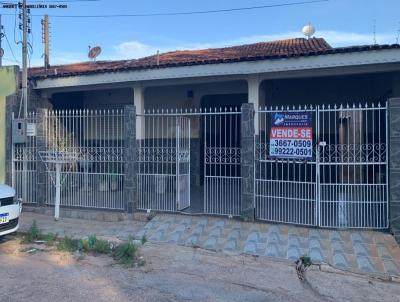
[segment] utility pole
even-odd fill
[[[49,19],[48,15],[45,15],[43,20],[42,21],[43,34],[44,52],[44,65],[47,70],[50,66],[49,59]]]
[[[28,28],[27,11],[26,0],[23,0],[22,5],[22,29],[23,33],[22,50],[22,86],[23,101],[24,109],[24,118],[27,119],[28,117],[28,91],[27,70],[27,32]]]
[[[22,83],[23,105],[24,109],[23,113],[24,113],[23,117],[25,121],[25,126],[27,128],[28,116],[28,92],[27,69],[27,34],[28,28],[27,11],[26,0],[23,0],[22,5],[22,30],[23,34],[22,41]],[[27,201],[27,169],[28,169],[26,159],[23,162],[23,184],[22,197],[23,201]]]
[[[2,65],[2,58],[4,54],[2,47],[3,30],[2,22],[1,21],[1,14],[0,16],[0,68]]]

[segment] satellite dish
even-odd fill
[[[3,57],[4,55],[4,49],[2,48],[0,48],[0,57]]]
[[[95,62],[96,57],[99,56],[102,50],[101,47],[97,46],[96,47],[90,48],[89,53],[88,51],[88,56],[89,58],[94,60]]]
[[[302,30],[303,34],[308,38],[312,37],[314,35],[315,31],[315,27],[311,25],[311,23],[310,23],[306,25],[302,28]]]

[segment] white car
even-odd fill
[[[22,203],[16,198],[16,194],[15,190],[11,187],[6,185],[0,185],[0,237],[17,231],[19,226],[19,217],[22,210]]]

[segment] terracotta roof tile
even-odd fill
[[[150,56],[133,60],[105,61],[87,62],[64,65],[52,66],[48,69],[41,67],[29,68],[29,77],[33,79],[37,79],[61,77],[99,73],[114,72],[128,70],[134,70],[160,68],[221,63],[225,63],[294,57],[317,55],[333,53],[362,51],[385,48],[389,47],[392,48],[397,45],[384,45],[362,46],[343,48],[332,48],[323,38],[313,38],[309,39],[299,38],[282,40],[221,48],[194,50],[189,50],[175,51],[159,54],[159,64],[157,64],[157,55]]]

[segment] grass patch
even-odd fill
[[[80,240],[65,236],[64,238],[59,241],[57,245],[57,249],[63,251],[71,252],[71,253],[76,251],[79,250]]]
[[[67,236],[58,239],[57,234],[49,233],[44,235],[34,220],[29,230],[22,238],[22,243],[44,243],[48,246],[55,246],[58,250],[72,253],[79,252],[80,255],[78,260],[82,260],[86,254],[92,254],[94,255],[101,254],[109,255],[119,264],[129,267],[136,265],[141,266],[145,264],[144,258],[139,256],[139,243],[134,243],[133,239],[130,237],[127,242],[121,243],[114,248],[110,242],[97,238],[94,234],[84,239],[77,239]],[[148,241],[144,234],[139,242],[143,245]]]
[[[113,257],[115,261],[119,264],[126,266],[131,267],[136,264],[140,265],[144,265],[144,259],[139,257],[139,249],[137,245],[133,243],[132,239],[131,238],[126,242],[122,243],[116,247],[113,253]]]
[[[42,240],[46,242],[44,243],[48,246],[53,246],[56,242],[57,236],[58,235],[53,233],[49,233],[47,234],[43,234],[42,236]]]
[[[36,220],[34,220],[31,226],[26,234],[24,235],[22,239],[22,243],[33,243],[34,241],[41,240],[42,233],[37,224]]]
[[[39,241],[43,241],[46,245],[50,246],[54,245],[55,241],[56,241],[57,235],[52,233],[44,234],[42,232],[38,226],[36,221],[34,220],[30,228],[26,234],[22,236],[22,243],[26,244],[31,243],[35,243]]]
[[[96,235],[92,235],[87,238],[89,239],[80,240],[80,247],[79,245],[80,250],[88,253],[101,254],[109,254],[111,251],[111,246],[109,242],[105,240],[97,239]]]
[[[80,251],[78,252],[97,254],[111,254],[111,246],[109,242],[104,240],[97,239],[96,235],[92,235],[85,239],[74,239],[67,236],[58,242],[57,248],[64,251],[73,252]]]

